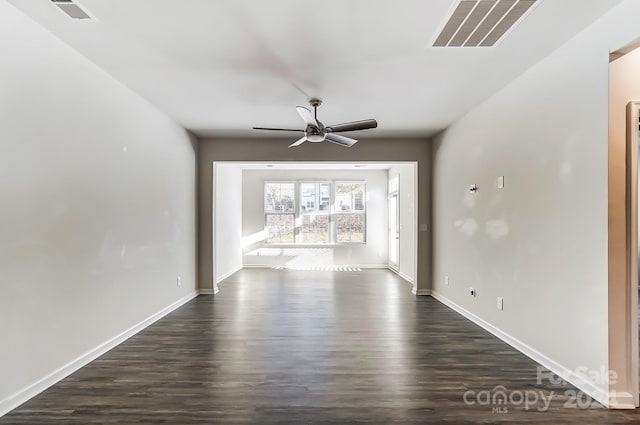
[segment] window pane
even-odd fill
[[[294,183],[265,183],[265,212],[294,212],[295,208],[295,204]]]
[[[322,211],[329,211],[330,207],[330,183],[320,183],[319,186],[319,209]]]
[[[397,192],[399,189],[399,176],[395,176],[389,182],[388,192]]]
[[[266,235],[266,243],[294,243],[294,214],[266,214],[266,223],[265,227]]]
[[[362,184],[357,184],[359,185],[354,185],[353,191],[354,209],[356,211],[364,211],[365,209],[364,190],[364,185]]]
[[[300,199],[301,209],[302,212],[307,212],[319,210],[318,185],[314,183],[301,183],[301,195]]]
[[[365,214],[336,214],[336,237],[338,243],[350,242],[361,243],[365,242]]]
[[[329,215],[331,202],[330,195],[330,183],[300,183],[300,226],[298,242],[311,244],[320,243],[328,243],[330,235],[329,227],[330,225],[330,219]]]
[[[365,187],[364,183],[336,183],[336,197],[335,201],[336,207],[336,212],[351,212],[356,211],[361,212],[365,212]]]
[[[330,183],[300,183],[300,204],[301,213],[319,211],[329,211],[330,205]]]
[[[313,214],[307,213],[302,216],[302,223],[300,231],[300,243],[329,243],[329,214]]]

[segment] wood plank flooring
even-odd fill
[[[2,418],[0,424],[307,424],[467,424],[490,423],[531,424],[607,424],[640,423],[640,416],[634,411],[613,411],[594,406],[579,408],[587,399],[572,400],[573,386],[536,381],[537,364],[432,298],[412,296],[409,285],[387,270],[366,270],[359,272],[320,272],[247,269],[239,272],[221,284],[218,296],[200,296]],[[552,398],[546,412],[542,400],[527,410],[519,395],[533,397],[533,393]],[[494,394],[500,384],[512,401],[500,404],[485,403],[487,394]]]

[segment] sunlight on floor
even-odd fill
[[[359,267],[341,266],[332,265],[326,266],[304,265],[289,265],[287,266],[275,266],[271,269],[280,270],[292,270],[315,271],[321,271],[354,272],[359,272],[363,270]]]

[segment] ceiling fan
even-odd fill
[[[306,129],[289,129],[277,128],[253,127],[254,130],[288,131],[297,132],[303,132],[304,136],[288,147],[294,147],[298,146],[305,142],[321,142],[326,141],[346,147],[350,147],[357,143],[356,139],[349,138],[335,133],[368,129],[377,128],[377,121],[373,119],[362,120],[326,126],[317,119],[317,107],[321,105],[321,99],[313,98],[308,101],[313,108],[313,112],[308,108],[301,106],[297,106],[296,109],[306,125]]]

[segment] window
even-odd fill
[[[266,244],[291,244],[366,243],[366,194],[364,182],[337,182],[333,185],[329,182],[265,182],[264,189],[265,238]],[[299,206],[296,210],[296,186],[299,191]]]
[[[300,198],[301,202],[300,213],[301,223],[298,237],[298,241],[303,244],[326,243],[330,243],[330,183],[309,183],[305,182],[300,184]]]
[[[267,182],[265,185],[264,195],[265,227],[265,239],[267,243],[294,243],[295,215],[295,187],[294,183]]]
[[[335,186],[335,217],[336,239],[336,243],[365,243],[365,225],[366,221],[365,198],[365,184],[362,182],[337,182]]]

